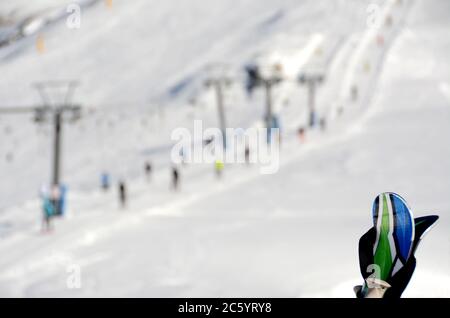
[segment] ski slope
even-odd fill
[[[365,27],[367,1],[343,1],[333,5],[325,1],[243,1],[238,5],[223,1],[190,1],[189,5],[174,2],[137,1],[132,6],[120,1],[107,11],[100,2],[83,15],[83,27],[67,42],[68,30],[57,25],[45,32],[46,53],[36,54],[33,37],[7,48],[9,54],[0,61],[1,74],[9,83],[0,85],[0,104],[21,106],[36,102],[29,83],[44,78],[78,78],[81,83],[78,100],[92,108],[90,115],[65,130],[64,177],[70,188],[68,217],[56,221],[54,233],[41,235],[38,188],[48,177],[49,127],[36,128],[27,118],[0,116],[0,126],[3,132],[0,155],[14,150],[13,162],[0,161],[0,256],[0,296],[15,297],[148,297],[353,297],[352,287],[361,282],[358,264],[357,241],[371,225],[371,204],[377,193],[395,190],[406,198],[416,216],[434,212],[442,217],[418,250],[416,272],[404,297],[450,297],[450,238],[448,234],[450,205],[447,187],[450,174],[450,102],[448,93],[450,68],[449,4],[444,0],[417,0],[392,9],[392,15],[402,21],[386,34],[386,45],[380,49],[373,44],[373,31]],[[288,83],[276,88],[276,108],[284,127],[279,173],[261,176],[258,166],[228,165],[223,180],[216,180],[211,165],[189,165],[182,168],[180,193],[169,192],[170,131],[177,126],[191,127],[193,119],[203,119],[206,125],[217,125],[213,93],[198,89],[208,63],[227,62],[234,71],[256,56],[277,60],[296,69],[319,64],[326,69],[328,79],[319,92],[318,109],[329,121],[327,132],[309,131],[306,143],[299,143],[294,131],[306,121],[306,91]],[[226,96],[229,124],[238,127],[257,125],[263,113],[263,92],[257,92],[250,102],[239,86],[231,88]],[[98,177],[102,168],[113,172],[114,179],[127,178],[131,197],[127,210],[119,209],[115,190],[105,194],[98,189]],[[66,283],[74,266],[81,269],[81,288],[69,289]],[[142,162],[150,157],[157,168],[149,184],[142,175]],[[347,90],[354,80],[360,81],[362,98],[351,104]],[[187,83],[179,97],[169,94],[180,83]],[[359,68],[369,58],[373,69],[367,74]],[[195,108],[187,105],[187,96],[196,96]],[[385,9],[396,1],[379,1]],[[344,106],[344,114],[338,117],[336,109]]]

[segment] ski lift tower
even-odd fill
[[[317,122],[316,113],[316,92],[317,86],[323,83],[325,77],[324,75],[324,71],[319,68],[309,68],[300,74],[298,78],[298,82],[302,85],[306,85],[308,90],[308,98],[309,120],[309,126],[314,127]]]
[[[204,83],[207,88],[213,87],[216,93],[217,107],[219,122],[220,129],[222,134],[223,148],[226,148],[227,143],[226,136],[226,130],[227,126],[226,121],[226,114],[224,104],[224,89],[229,87],[233,84],[233,79],[229,74],[229,67],[224,64],[213,64],[208,67],[207,71],[208,75]]]
[[[38,91],[43,101],[43,105],[34,108],[35,116],[34,120],[38,124],[43,124],[50,121],[53,125],[54,129],[52,176],[52,185],[57,188],[60,185],[61,173],[61,147],[62,141],[63,123],[66,121],[75,122],[81,118],[81,106],[70,103],[75,89],[78,85],[78,83],[74,81],[64,82],[66,81],[55,81],[53,82],[45,82],[37,83],[33,85]],[[61,95],[60,101],[54,102],[50,96],[57,92],[60,94],[64,91],[66,92]]]
[[[52,172],[52,185],[53,189],[60,189],[61,167],[61,150],[63,123],[66,121],[74,122],[81,118],[81,106],[71,103],[71,99],[78,82],[70,81],[68,82],[54,81],[52,82],[45,82],[37,83],[33,85],[38,91],[43,101],[42,105],[26,107],[0,107],[0,113],[5,114],[26,114],[30,113],[34,114],[34,122],[38,124],[44,124],[51,121],[54,127],[54,132]],[[61,94],[56,103],[52,101],[51,94],[54,100],[56,96],[55,92]],[[56,213],[61,216],[61,206],[58,205]]]
[[[247,78],[247,90],[251,93],[256,88],[261,87],[265,88],[266,112],[264,120],[267,129],[273,128],[274,119],[273,112],[273,87],[283,81],[282,68],[280,64],[268,62],[265,55],[260,57],[253,63],[246,66]]]

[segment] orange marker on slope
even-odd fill
[[[36,49],[38,53],[43,54],[45,51],[45,44],[44,37],[42,35],[38,35],[36,41]]]
[[[108,8],[111,9],[113,5],[113,0],[105,0],[105,3]]]

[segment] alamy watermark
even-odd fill
[[[275,174],[279,169],[280,146],[279,139],[280,133],[278,128],[250,128],[246,129],[238,128],[227,128],[225,134],[218,128],[204,128],[202,120],[194,120],[194,126],[193,133],[186,128],[177,128],[172,131],[171,139],[176,142],[171,151],[171,159],[174,164],[187,163],[214,163],[219,161],[225,164],[243,163],[256,164],[260,164],[260,173],[265,174]]]
[[[68,276],[66,280],[66,284],[68,289],[79,289],[82,287],[81,274],[81,266],[77,264],[70,264],[66,267],[66,271],[68,275]]]
[[[81,26],[81,7],[79,4],[73,3],[68,5],[66,11],[68,14],[68,16],[66,20],[66,26],[70,29],[79,29]]]
[[[72,3],[67,6],[66,11],[68,15],[66,20],[66,24],[67,28],[72,29],[79,29],[81,28],[81,24],[82,8],[80,4],[76,3]],[[113,5],[113,0],[103,0],[107,8],[111,9]]]

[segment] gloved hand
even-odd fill
[[[357,298],[364,298],[368,292],[367,288],[369,287],[366,280],[371,278],[378,279],[375,268],[373,266],[374,262],[373,251],[376,233],[375,228],[372,228],[360,238],[359,245],[359,250],[360,270],[366,284],[357,291]],[[406,288],[414,272],[416,265],[416,259],[414,255],[411,255],[404,266],[394,275],[385,282],[391,286],[384,292],[383,298],[400,298],[403,292]]]
[[[410,281],[416,267],[416,262],[415,253],[420,242],[423,237],[434,224],[435,224],[439,217],[435,215],[420,217],[415,219],[415,237],[412,246],[411,254],[402,268],[400,269],[386,281],[387,285],[385,285],[381,280],[382,286],[372,286],[383,290],[379,294],[383,298],[400,298]],[[366,284],[354,287],[357,298],[365,298],[368,294],[370,286],[367,285],[375,283],[376,284],[376,279],[378,279],[376,269],[374,266],[374,259],[373,252],[376,236],[376,229],[373,227],[363,235],[359,241],[359,252],[360,270]]]

